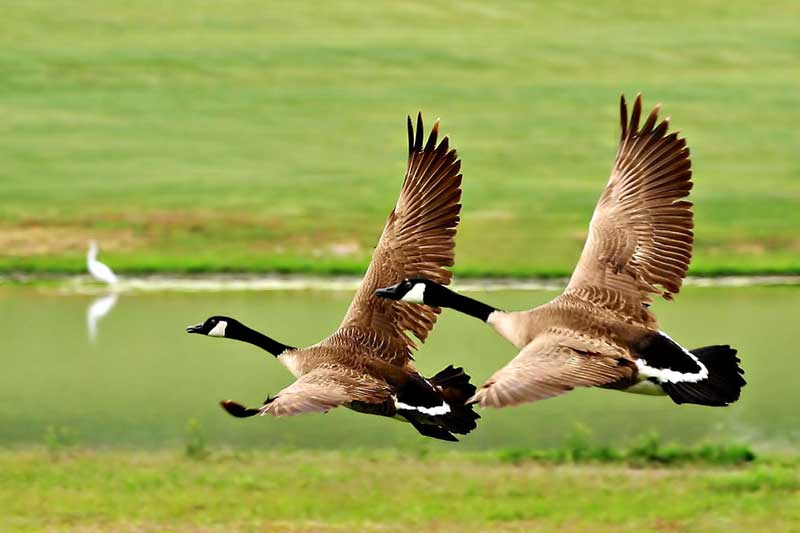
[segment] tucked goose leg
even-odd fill
[[[227,413],[238,418],[244,418],[253,416],[259,414],[260,410],[256,408],[248,408],[232,400],[226,400],[219,403]]]

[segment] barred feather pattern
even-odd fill
[[[678,132],[668,133],[669,119],[658,121],[659,106],[655,107],[643,124],[639,125],[642,112],[641,96],[637,95],[629,120],[624,95],[620,102],[621,138],[611,177],[594,211],[586,244],[566,291],[579,291],[588,287],[597,287],[613,290],[631,304],[649,303],[652,294],[659,294],[668,300],[679,291],[691,261],[693,241],[693,221],[692,204],[682,199],[688,196],[692,186],[691,162],[685,140],[678,137]]]
[[[381,403],[391,394],[390,388],[383,382],[361,373],[356,373],[347,368],[319,367],[302,376],[272,398],[267,399],[258,414],[280,417],[317,412],[326,412],[331,409],[355,401],[370,403]]]
[[[411,358],[411,350],[417,347],[407,331],[423,343],[435,322],[440,309],[375,297],[375,290],[409,277],[421,276],[445,285],[449,284],[452,274],[446,267],[454,265],[455,238],[461,206],[461,164],[454,149],[450,149],[447,136],[437,144],[439,123],[435,123],[428,138],[424,142],[422,117],[418,115],[415,129],[409,116],[408,122],[409,153],[407,170],[397,204],[389,216],[367,272],[341,325],[341,329],[367,329],[375,332],[398,349],[385,351],[385,357],[393,364],[403,367]]]
[[[394,413],[397,388],[410,380],[420,378],[410,361],[414,343],[407,331],[423,342],[435,323],[439,309],[378,298],[374,291],[408,277],[423,276],[443,284],[450,283],[451,273],[446,267],[453,266],[456,228],[459,221],[461,190],[460,162],[446,137],[437,144],[439,124],[435,123],[428,138],[424,143],[422,116],[418,115],[415,129],[409,116],[408,123],[409,147],[408,167],[397,204],[389,216],[368,269],[342,323],[336,331],[321,342],[309,347],[285,351],[279,358],[298,377],[296,381],[267,400],[260,409],[250,409],[231,401],[223,402],[223,407],[235,416],[267,415],[284,416],[327,411],[338,406],[348,406],[358,411],[379,414]],[[470,408],[463,411],[470,421],[474,420]],[[433,428],[422,434],[432,436]]]
[[[483,407],[506,407],[539,400],[566,393],[577,387],[608,386],[630,380],[634,373],[634,367],[623,360],[624,352],[609,344],[602,346],[584,345],[572,335],[566,336],[560,332],[552,331],[533,341],[505,366],[495,373],[470,400],[471,403],[479,403]],[[610,356],[616,352],[617,357]]]

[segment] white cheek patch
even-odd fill
[[[405,301],[411,303],[420,304],[424,303],[424,295],[426,287],[425,283],[416,283],[400,300]]]
[[[208,332],[207,336],[220,337],[224,337],[227,325],[227,321],[220,321]]]

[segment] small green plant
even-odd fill
[[[194,460],[202,460],[208,457],[210,453],[208,449],[206,440],[200,422],[193,418],[188,420],[185,431],[185,456]]]
[[[682,448],[673,448],[669,454],[660,454],[661,448],[661,438],[655,431],[642,436],[637,444],[627,450],[626,456],[630,459],[648,462],[670,462],[669,457],[673,460],[681,458],[686,455],[686,450]]]
[[[45,444],[51,456],[55,456],[73,446],[77,443],[77,438],[75,432],[66,427],[52,425],[47,427],[45,434]]]

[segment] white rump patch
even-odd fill
[[[413,287],[401,298],[401,301],[405,301],[411,303],[420,304],[424,303],[424,295],[426,287],[425,283],[415,283]]]
[[[414,406],[401,402],[394,396],[394,401],[396,409],[403,410],[412,410],[420,412],[429,416],[437,416],[446,414],[452,411],[450,407],[445,401],[439,406],[430,408],[419,406]]]
[[[227,321],[220,321],[208,332],[207,336],[220,337],[224,337],[227,326]]]
[[[682,351],[694,361],[699,366],[700,370],[695,373],[684,373],[668,369],[661,369],[650,367],[643,360],[639,359],[635,360],[640,375],[646,378],[651,377],[655,378],[664,383],[679,383],[683,382],[696,383],[704,380],[708,378],[708,369],[695,355],[681,346]],[[664,332],[659,331],[659,334],[673,342],[676,342]]]

